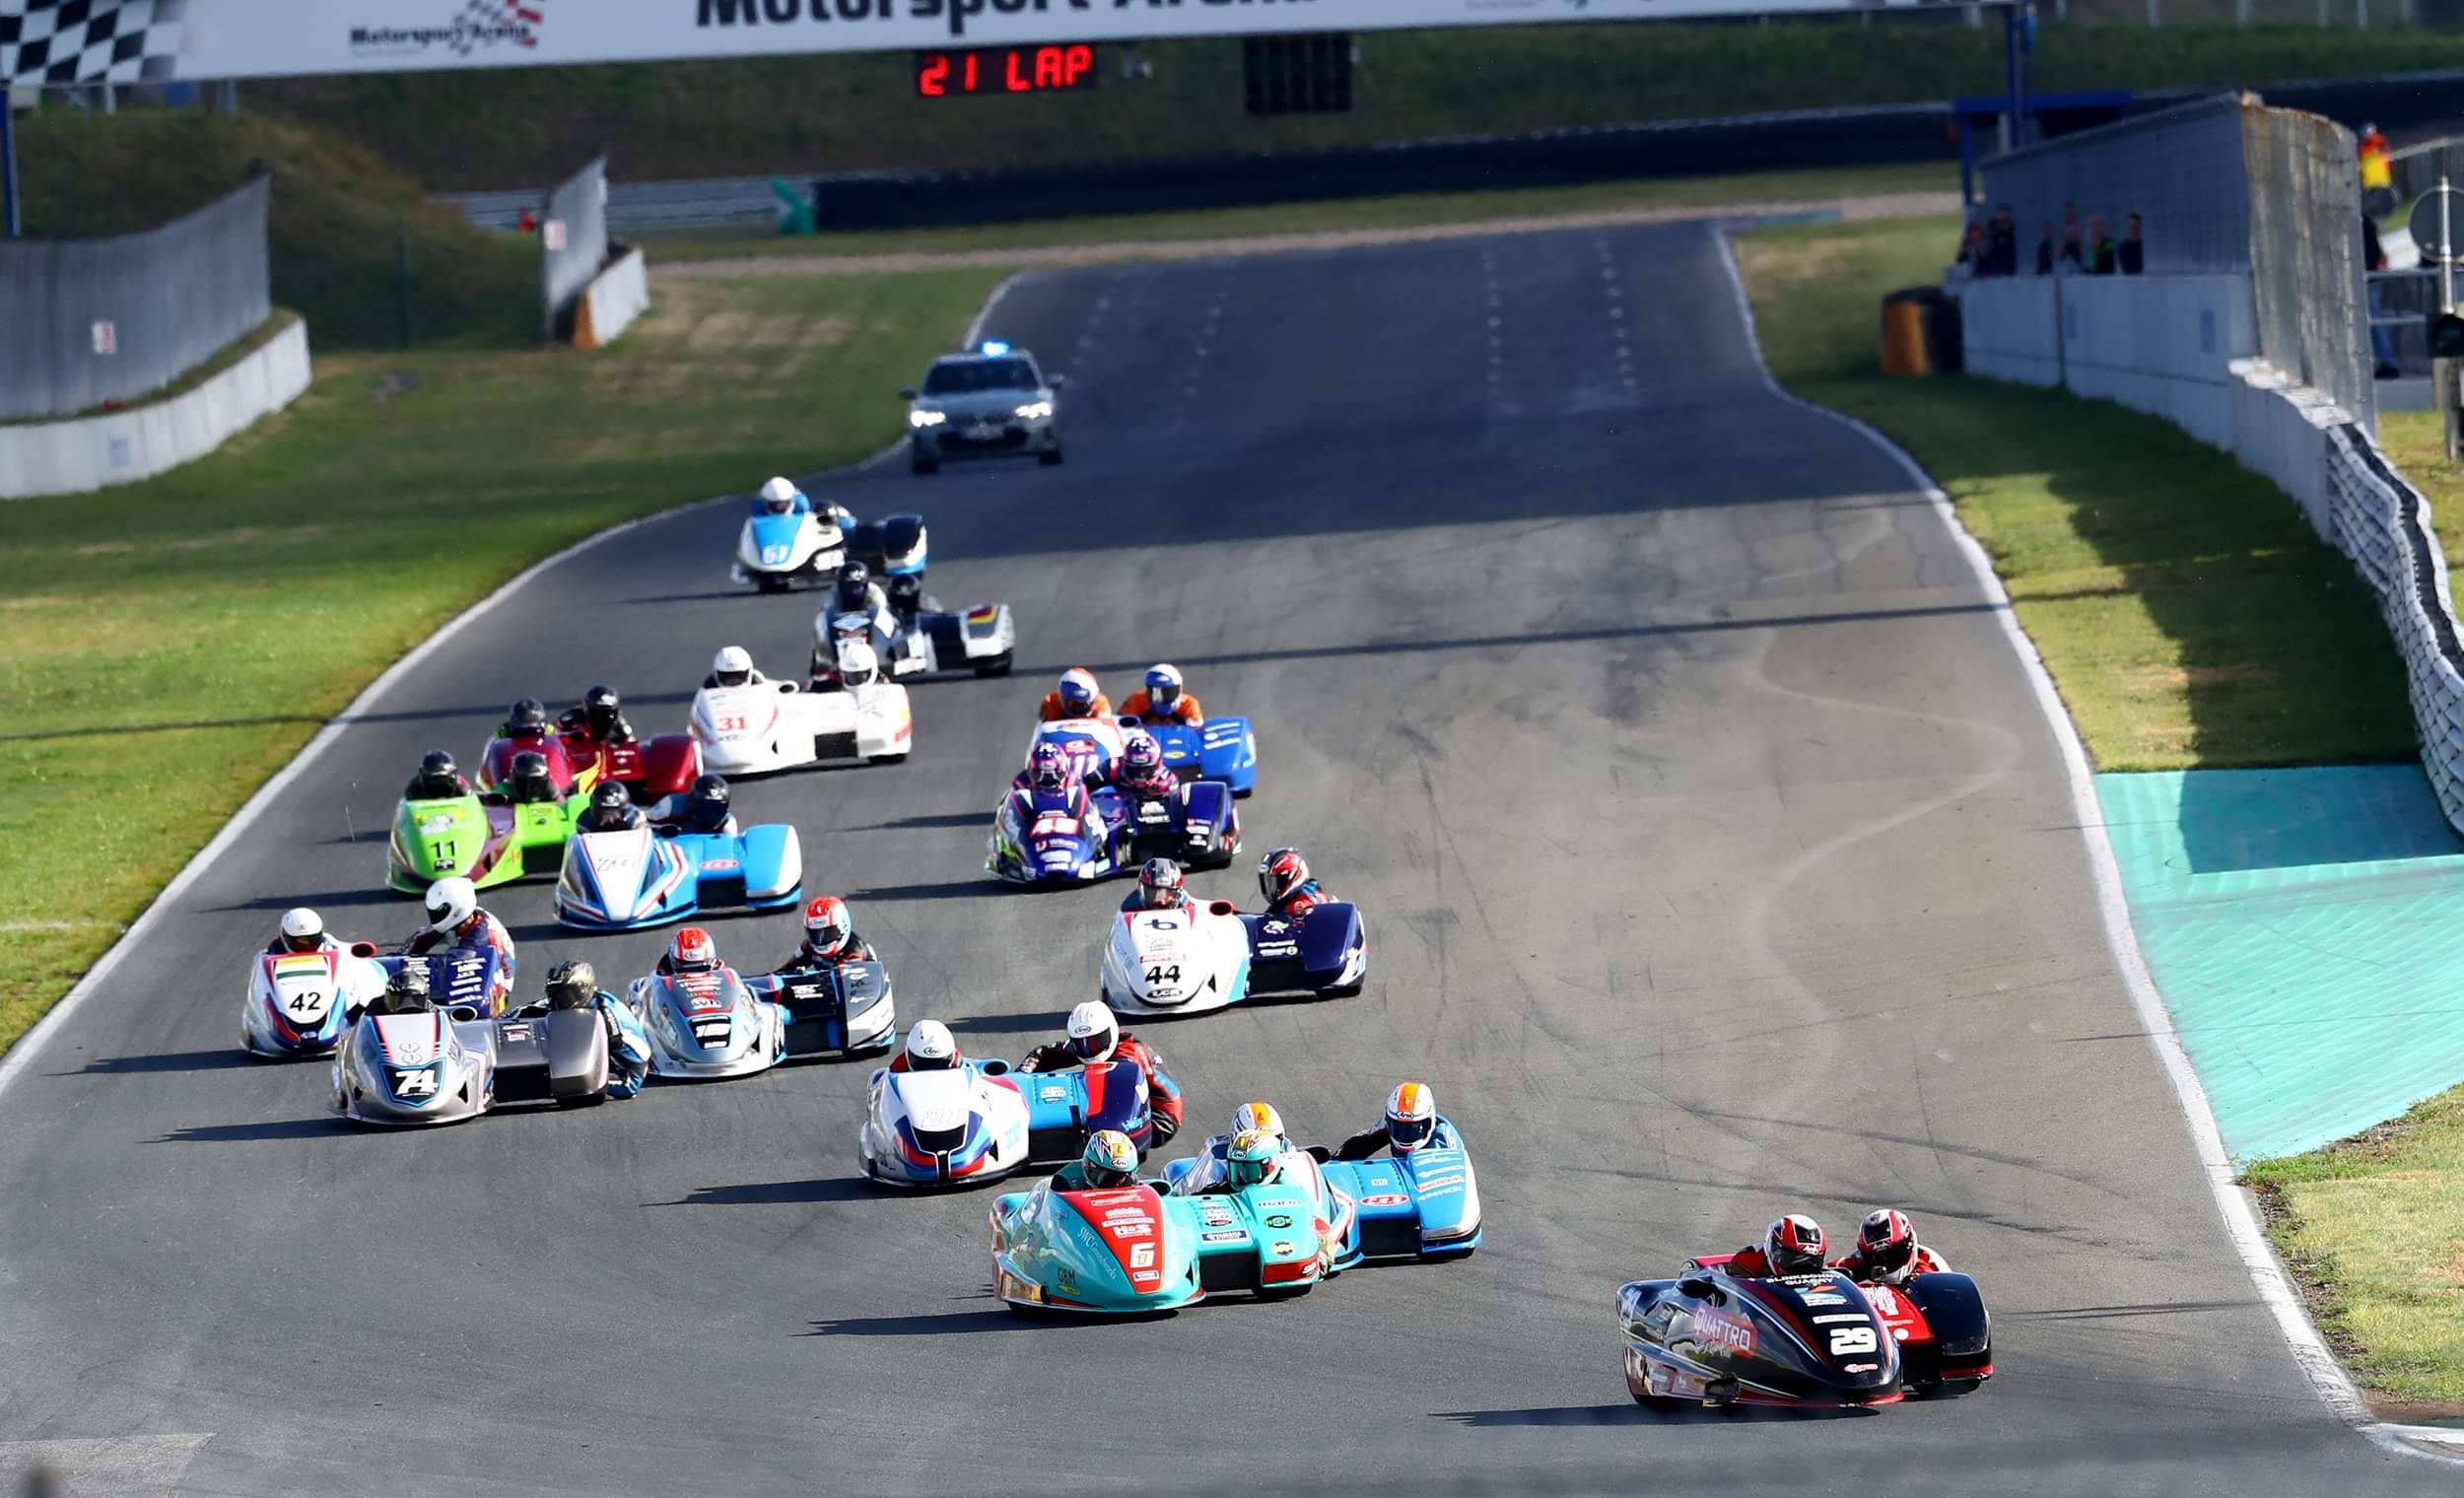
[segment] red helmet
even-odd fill
[[[1863,1220],[1859,1233],[1859,1251],[1864,1263],[1875,1272],[1887,1274],[1902,1271],[1912,1261],[1916,1241],[1911,1221],[1897,1209],[1878,1209]]]
[[[1266,854],[1259,865],[1259,879],[1262,892],[1269,904],[1279,903],[1310,878],[1309,866],[1296,849],[1280,848]]]
[[[1825,1266],[1826,1242],[1822,1229],[1810,1217],[1800,1214],[1790,1214],[1772,1222],[1766,1231],[1764,1249],[1773,1274],[1782,1276],[1819,1273]]]
[[[688,926],[677,931],[671,943],[670,966],[676,973],[708,973],[718,966],[715,944],[709,932],[702,927]]]
[[[843,952],[854,935],[852,918],[845,900],[835,896],[823,896],[811,902],[804,915],[805,948],[813,954],[822,957],[836,957]]]

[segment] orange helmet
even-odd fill
[[[1398,1154],[1404,1154],[1428,1142],[1435,1129],[1437,1119],[1433,1090],[1425,1084],[1414,1081],[1404,1081],[1394,1089],[1387,1108],[1386,1124],[1391,1148]]]
[[[812,900],[804,915],[805,948],[817,957],[836,957],[842,953],[854,936],[852,917],[846,902],[838,896],[825,896]]]
[[[715,944],[708,930],[697,926],[688,926],[679,930],[671,941],[670,966],[677,973],[707,973],[719,966]]]

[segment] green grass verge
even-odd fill
[[[789,238],[757,229],[645,235],[640,239],[659,263],[781,254],[813,255],[986,252],[1040,247],[1135,243],[1417,227],[1576,214],[1712,208],[1745,203],[1806,202],[1911,192],[1956,192],[1956,167],[1946,162],[1643,179],[1561,187],[1422,194],[921,230],[830,233]]]
[[[2432,525],[2450,569],[2464,568],[2464,465],[2451,464],[2445,460],[2443,425],[2435,412],[2380,412],[2379,441],[2391,462],[2430,501]]]
[[[605,143],[622,177],[651,178],[903,168],[944,168],[1323,147],[1444,135],[1994,95],[2004,87],[2000,27],[1969,29],[1943,18],[1880,16],[1746,27],[1662,23],[1363,33],[1350,114],[1253,119],[1245,114],[1240,42],[1210,39],[1145,47],[1154,77],[1124,81],[1110,46],[1099,86],[1086,93],[1022,100],[918,100],[907,52],[536,70],[484,70],[249,83],[245,99],[337,128],[442,187],[538,187],[573,170],[576,150]],[[2183,0],[2169,0],[2162,30],[2044,26],[2033,60],[2036,89],[2263,86],[2271,82],[2464,66],[2464,35],[2451,32],[2179,25]],[[2230,7],[2212,3],[2210,21],[2231,22]]]
[[[541,261],[535,239],[478,230],[457,210],[430,207],[419,184],[367,150],[329,134],[255,114],[233,118],[200,110],[128,109],[110,117],[56,105],[20,121],[24,228],[33,237],[59,238],[123,234],[154,227],[232,191],[260,161],[275,172],[267,227],[273,299],[308,318],[311,344],[318,350],[395,347],[404,333],[401,261],[409,268],[409,332],[414,342],[504,346],[538,340],[541,330]]]
[[[2304,1285],[2313,1315],[2370,1391],[2381,1414],[2395,1419],[2464,1416],[2464,1087],[2415,1106],[2405,1117],[2319,1151],[2255,1164],[2245,1177],[2266,1205],[2271,1239]]]
[[[2105,402],[1982,379],[1888,379],[1879,374],[1879,297],[1888,289],[1933,281],[1956,234],[1950,219],[1770,229],[1741,238],[1738,247],[1772,369],[1795,393],[1873,423],[1909,450],[1943,485],[2004,579],[2019,621],[2040,650],[2098,769],[2160,770],[2411,759],[2417,745],[2400,661],[2349,562],[2316,539],[2288,496],[2167,422]]]
[[[109,494],[0,504],[0,1047],[12,1041],[60,995],[253,790],[385,664],[534,559],[630,515],[859,456],[895,435],[897,407],[883,396],[960,334],[999,273],[986,269],[803,281],[661,283],[651,312],[605,352],[445,350],[321,358],[312,389],[210,457],[159,479]]]

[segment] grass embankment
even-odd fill
[[[1771,368],[1795,393],[1873,423],[1910,450],[1943,486],[2003,576],[2019,619],[2040,650],[2099,770],[2215,768],[2410,759],[2417,745],[2400,662],[2351,565],[2314,536],[2293,503],[2272,485],[2166,422],[2104,402],[1981,379],[1884,379],[1878,371],[1878,300],[1884,290],[1932,281],[1956,234],[1951,220],[1770,229],[1738,241]]]
[[[986,253],[1057,247],[1118,245],[1381,230],[1576,215],[1705,209],[1744,204],[1814,203],[1877,195],[1930,192],[1956,193],[1957,170],[1951,163],[1914,163],[1700,176],[1646,178],[1559,187],[1420,194],[918,230],[829,233],[785,238],[757,225],[728,231],[677,232],[639,237],[653,258],[661,263],[773,255],[822,256],[896,253]]]
[[[396,231],[409,267],[410,335],[414,341],[503,346],[537,340],[541,333],[540,254],[534,238],[480,231],[456,210],[430,207],[419,183],[369,151],[330,134],[256,114],[233,118],[198,110],[128,109],[110,117],[55,106],[19,123],[24,225],[32,236],[54,239],[122,234],[153,228],[230,192],[260,160],[274,171],[268,231],[273,300],[306,315],[314,350],[396,347],[404,330]]]
[[[387,662],[531,561],[620,518],[864,454],[894,434],[898,407],[884,397],[962,331],[997,273],[944,271],[830,280],[659,285],[651,313],[605,352],[449,350],[318,358],[317,383],[292,407],[240,435],[213,456],[143,485],[88,496],[0,504],[0,1048],[57,998],[253,789]]]
[[[286,80],[246,85],[250,108],[268,103],[376,147],[439,188],[537,187],[573,170],[576,150],[607,144],[620,176],[637,179],[898,168],[947,168],[1323,147],[1432,136],[1998,95],[2004,67],[1999,25],[1972,30],[1944,17],[1881,16],[1741,27],[1673,24],[1555,26],[1361,34],[1352,113],[1257,119],[1245,115],[1240,41],[1204,40],[1146,46],[1152,78],[1123,80],[1117,47],[1104,47],[1101,84],[1090,92],[1023,100],[919,100],[910,55],[898,53]],[[2464,66],[2464,34],[2409,30],[2317,29],[2308,0],[2261,0],[2260,18],[2285,24],[2237,31],[2226,0],[2195,19],[2169,0],[2163,29],[2045,26],[2033,59],[2036,90],[2233,86]],[[2100,3],[2144,17],[2143,0],[2079,0],[2082,14]]]
[[[2353,1370],[2373,1392],[2380,1414],[2396,1419],[2464,1417],[2464,1087],[2417,1105],[2401,1119],[2320,1151],[2254,1165],[2246,1175],[2268,1208],[2270,1237],[2304,1285],[2312,1311]]]

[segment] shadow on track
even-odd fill
[[[1035,1013],[979,1015],[947,1021],[952,1032],[974,1034],[1017,1034],[1039,1032],[1059,1032],[1066,1025],[1067,1011],[1048,1011]]]
[[[882,823],[849,827],[845,831],[909,831],[982,828],[990,825],[992,818],[989,808],[959,812],[913,816]]]
[[[77,1069],[44,1073],[52,1077],[91,1075],[130,1075],[250,1069],[260,1066],[281,1067],[284,1061],[253,1056],[236,1048],[218,1050],[97,1057]],[[323,1061],[325,1057],[308,1057],[309,1061]]]
[[[859,1178],[823,1178],[809,1180],[751,1183],[694,1189],[684,1198],[650,1204],[661,1206],[796,1204],[880,1199],[885,1192]]]
[[[375,1137],[375,1130],[348,1128],[344,1121],[320,1113],[316,1116],[247,1123],[178,1127],[151,1142],[242,1142],[308,1138]]]
[[[1432,1417],[1472,1428],[1494,1428],[1678,1423],[1734,1423],[1742,1421],[1783,1421],[1794,1424],[1810,1420],[1877,1416],[1885,1412],[1880,1409],[1858,1408],[1797,1410],[1734,1406],[1718,1410],[1688,1403],[1639,1405],[1630,1398],[1614,1402],[1578,1405],[1434,1412]]]
[[[209,908],[212,913],[284,910],[304,905],[316,909],[332,907],[359,907],[398,905],[408,914],[418,911],[417,897],[380,887],[357,889],[313,894],[289,893],[263,896],[236,904]]]
[[[934,1314],[864,1317],[811,1321],[809,1329],[796,1336],[931,1336],[974,1331],[1044,1330],[1057,1324],[1018,1316],[996,1305],[991,1309]]]
[[[947,900],[994,897],[1006,887],[989,876],[969,880],[884,886],[852,891],[845,897],[852,902],[911,900]]]

